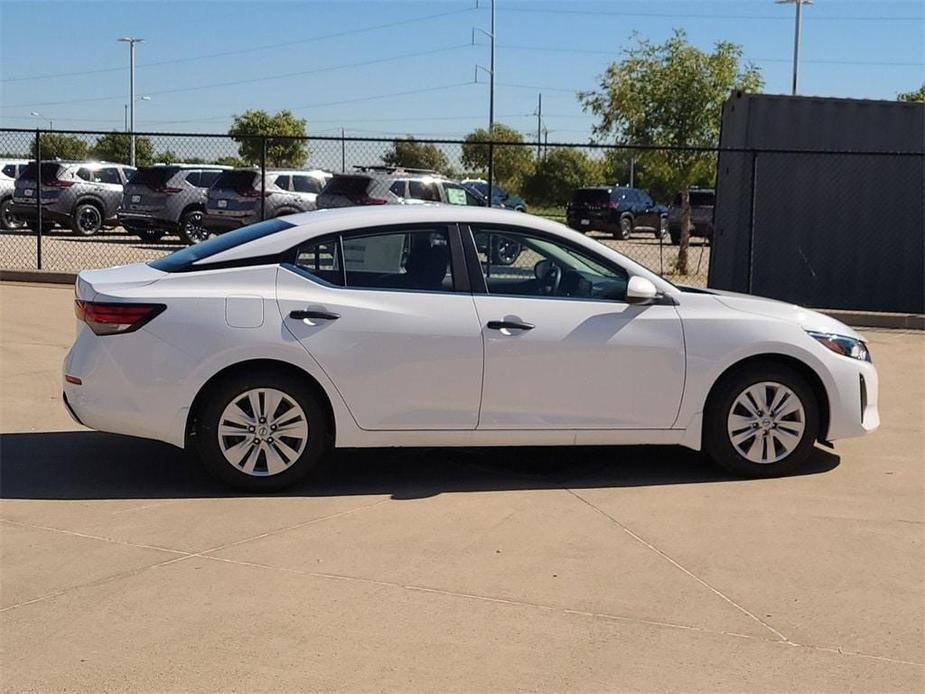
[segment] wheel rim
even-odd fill
[[[270,388],[249,389],[235,397],[225,408],[220,418],[217,435],[220,449],[226,461],[238,471],[251,476],[266,477],[279,474],[290,468],[305,450],[309,436],[308,422],[303,409],[295,400],[282,391]]]
[[[787,386],[776,382],[761,382],[750,386],[741,392],[734,401],[727,419],[727,432],[731,443],[738,453],[751,462],[761,464],[777,463],[791,454],[802,441],[805,428],[805,410],[802,402],[795,392]]]
[[[93,233],[97,231],[101,224],[101,219],[100,214],[96,207],[89,205],[79,208],[77,220],[78,226],[83,233]]]
[[[202,225],[202,213],[193,213],[186,218],[184,225],[184,230],[187,237],[192,243],[198,243],[205,240],[209,237],[209,233]]]
[[[659,233],[661,238],[666,238],[669,236],[668,223],[666,218],[661,218],[660,221]]]
[[[625,218],[621,220],[621,234],[623,238],[627,238],[630,234],[632,229],[631,224],[629,219]]]

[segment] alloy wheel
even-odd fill
[[[251,476],[266,477],[278,474],[288,469],[304,452],[309,436],[308,422],[302,407],[291,397],[282,391],[271,388],[255,388],[246,391],[235,397],[225,408],[220,418],[217,432],[219,447],[226,461],[239,471]]]
[[[198,212],[193,212],[185,217],[184,222],[184,233],[189,242],[193,244],[199,243],[208,239],[210,235],[206,228],[202,225],[203,217],[202,213]]]
[[[734,449],[747,460],[760,464],[771,464],[782,460],[791,454],[802,442],[806,421],[806,415],[803,403],[792,389],[780,383],[765,381],[749,386],[738,395],[731,406],[727,419],[727,434]]]
[[[81,232],[88,235],[96,233],[102,227],[102,218],[98,209],[93,205],[82,205],[78,211],[77,218],[77,224]]]

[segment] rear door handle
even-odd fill
[[[302,320],[308,319],[313,320],[335,320],[339,318],[340,314],[319,310],[292,310],[289,315],[291,319]]]
[[[532,324],[518,321],[489,321],[486,328],[494,330],[512,329],[517,330],[530,330],[536,327]]]

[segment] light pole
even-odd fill
[[[143,41],[143,38],[131,37],[122,37],[117,41],[128,43],[130,48],[130,98],[129,102],[130,122],[130,165],[135,166],[135,137],[134,133],[135,129],[134,106],[135,102],[135,44]]]
[[[813,4],[813,0],[775,0],[777,4],[795,4],[795,21],[792,82],[792,95],[796,96],[798,93],[799,69],[799,56],[801,39],[802,17],[802,6],[805,4]]]
[[[474,42],[474,32],[476,29],[490,38],[490,67],[487,69],[480,65],[476,65],[476,82],[478,75],[479,68],[488,72],[490,79],[489,124],[489,151],[488,174],[489,207],[491,204],[491,196],[493,189],[493,139],[495,76],[495,0],[491,0],[491,8],[490,33],[480,28],[473,29],[473,44]],[[476,5],[478,8],[478,0]]]
[[[46,117],[44,116],[38,112],[32,111],[30,115],[37,118],[43,119]],[[53,130],[53,123],[51,119],[49,119],[49,130]]]
[[[124,131],[128,132],[128,118],[129,106],[128,104],[124,104]],[[136,101],[151,101],[151,96],[141,96],[136,99]]]

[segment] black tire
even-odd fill
[[[194,245],[208,239],[211,235],[203,224],[203,212],[200,210],[189,210],[183,214],[179,223],[178,234],[181,240],[189,245]]]
[[[680,229],[670,228],[669,227],[670,243],[675,246],[680,246]]]
[[[634,228],[633,218],[629,215],[625,215],[620,218],[618,229],[614,233],[614,238],[620,240],[628,240]]]
[[[710,396],[704,415],[703,434],[703,446],[708,455],[722,467],[736,475],[753,478],[775,477],[791,473],[805,463],[814,450],[820,424],[819,407],[812,388],[801,374],[788,366],[774,363],[766,363],[747,366],[727,374],[716,385]],[[786,456],[774,462],[754,462],[741,453],[733,443],[727,428],[730,415],[744,410],[733,410],[736,400],[749,388],[760,383],[771,383],[785,386],[798,398],[803,407],[802,434],[798,442]],[[749,437],[742,442],[742,446],[750,446],[754,439]],[[760,437],[760,428],[755,428],[755,436]]]
[[[7,198],[0,203],[0,227],[4,230],[15,230],[24,228],[27,224],[22,220],[17,218],[12,215],[9,208],[12,206],[12,198]]]
[[[279,490],[292,485],[305,478],[323,460],[331,445],[328,420],[325,409],[312,389],[303,382],[283,372],[270,369],[256,369],[229,376],[210,389],[198,414],[196,446],[204,467],[214,476],[226,484],[248,492],[263,492]],[[238,469],[225,457],[219,442],[218,429],[223,412],[235,400],[251,389],[271,388],[282,392],[302,409],[308,426],[307,440],[301,453],[290,462],[284,471],[274,474],[252,475]],[[225,437],[225,441],[233,443],[238,437]],[[271,441],[273,433],[268,431],[269,437],[263,441]],[[247,433],[245,437],[258,436]],[[257,452],[257,457],[265,454]]]
[[[71,223],[71,228],[74,233],[84,236],[90,236],[95,234],[103,228],[104,222],[104,217],[103,212],[99,205],[93,202],[82,202],[75,206],[72,214]]]

